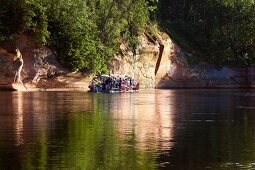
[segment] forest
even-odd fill
[[[168,0],[160,0],[159,5],[159,9],[160,26],[173,37],[180,46],[192,54],[190,61],[196,62],[205,61],[219,66],[223,66],[227,65],[237,67],[245,67],[255,65],[255,0]]]
[[[134,50],[139,43],[138,36],[144,32],[153,33],[155,26],[159,30],[167,32],[174,41],[190,54],[188,59],[192,63],[205,62],[219,66],[224,66],[247,67],[255,64],[255,0],[2,0],[0,3],[0,43],[10,40],[14,34],[25,34],[32,35],[36,44],[47,46],[56,51],[58,57],[61,62],[74,70],[81,70],[93,73],[103,72],[107,72],[107,66],[115,54],[119,53],[119,44],[124,41],[128,46],[130,50]]]

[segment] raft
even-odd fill
[[[90,91],[90,90],[87,92],[94,93],[131,93],[138,92],[141,90],[131,90],[125,91],[113,90],[99,91]]]
[[[90,82],[89,89],[91,89],[87,92],[104,93],[126,93],[135,92],[139,91],[139,83],[132,78],[127,76],[120,75],[116,76],[110,75],[95,75]]]

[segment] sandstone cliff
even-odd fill
[[[207,63],[189,64],[188,61],[188,57],[192,57],[188,53],[182,50],[169,36],[164,33],[159,33],[156,40],[152,41],[146,34],[140,36],[141,45],[137,48],[135,52],[131,52],[125,45],[124,43],[121,45],[122,55],[116,55],[111,67],[111,72],[115,74],[126,74],[132,76],[140,82],[142,87],[171,88],[229,88],[252,87],[252,83],[255,79],[255,68],[230,68],[228,67],[218,68]]]
[[[134,51],[130,50],[124,42],[120,45],[121,53],[116,55],[109,66],[110,72],[112,74],[129,75],[137,80],[143,88],[227,88],[252,87],[252,83],[255,78],[255,72],[254,68],[250,68],[244,69],[223,67],[225,68],[217,68],[211,65],[205,63],[190,65],[187,61],[189,54],[184,51],[167,35],[165,33],[159,32],[155,40],[150,37],[150,35],[144,34],[139,37],[140,41],[140,44]],[[79,72],[74,73],[61,65],[57,60],[56,54],[49,48],[36,46],[28,36],[22,35],[16,37],[15,42],[19,47],[23,56],[24,66],[21,75],[24,87],[17,86],[17,89],[27,90],[40,89],[59,89],[88,90],[89,77]],[[0,89],[12,85],[14,79],[15,69],[12,62],[15,60],[15,54],[8,49],[8,44],[7,47],[0,48]]]
[[[120,47],[121,51],[121,54],[115,56],[110,67],[109,66],[111,74],[121,74],[128,75],[135,78],[140,83],[141,87],[148,88],[154,88],[158,83],[165,75],[170,68],[170,58],[174,51],[174,47],[173,43],[169,37],[165,33],[157,34],[157,38],[155,41],[146,34],[139,36],[140,44],[135,51],[131,51],[125,44],[125,42],[122,43]]]
[[[38,47],[33,43],[32,39],[24,35],[20,35],[15,38],[15,44],[18,45],[23,56],[24,64],[21,74],[23,85],[15,85],[14,90],[17,86],[17,90],[31,90],[59,88],[67,89],[66,88],[80,89],[87,90],[88,82],[88,78],[81,73],[74,73],[64,67],[57,61],[57,57],[51,49],[46,47]],[[16,56],[12,49],[14,49],[13,44],[9,43],[6,48],[0,48],[0,87],[5,88],[13,88],[14,75],[15,75],[14,61]]]

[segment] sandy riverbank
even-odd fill
[[[13,83],[14,84],[6,85],[0,85],[0,91],[29,91],[27,92],[36,91],[85,91],[83,92],[88,91],[88,86],[75,86],[55,88],[38,88],[33,86],[29,84]]]

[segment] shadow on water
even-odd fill
[[[0,92],[0,169],[90,169],[172,169],[176,170],[189,169],[255,169],[255,108],[254,91],[236,90],[146,90],[138,93],[116,94],[94,94],[84,93],[44,92],[25,93],[13,92]]]

